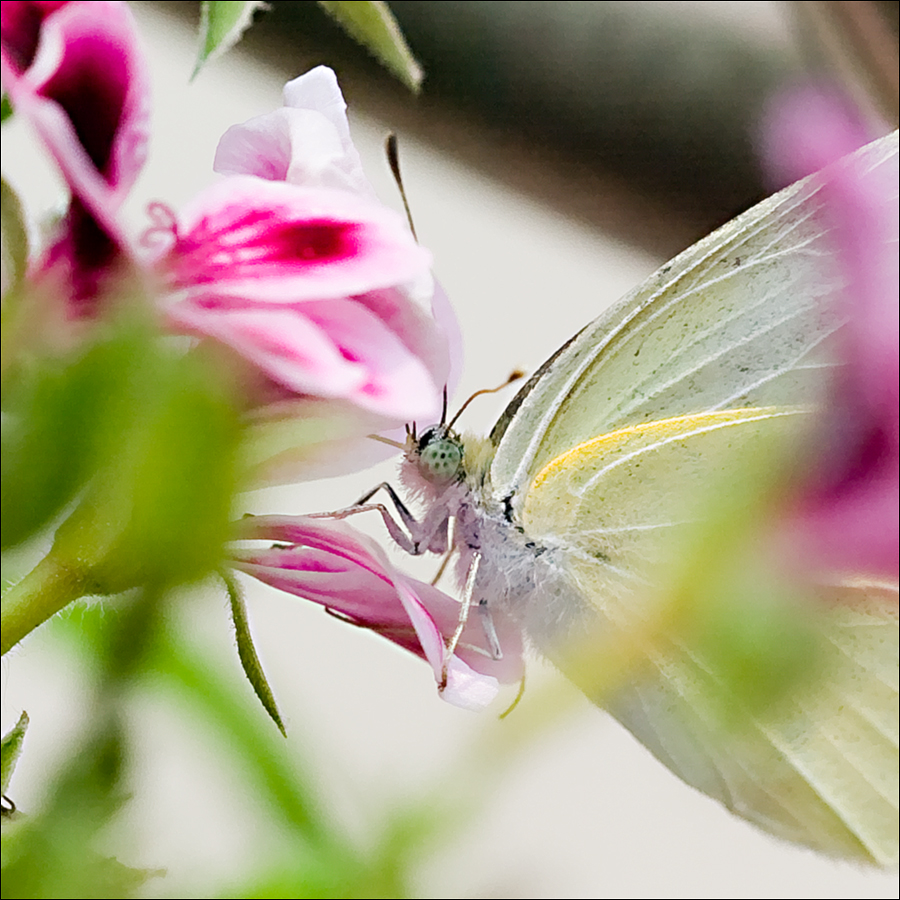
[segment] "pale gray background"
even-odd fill
[[[423,897],[897,897],[897,875],[870,872],[779,843],[727,814],[718,805],[684,786],[616,724],[560,682],[571,708],[552,731],[532,740],[520,756],[494,764],[491,788],[479,787],[485,811],[420,866],[416,888]],[[323,788],[354,832],[362,835],[383,809],[437,786],[449,796],[467,789],[493,735],[504,729],[493,711],[476,716],[439,701],[428,668],[387,643],[327,618],[318,608],[248,583],[250,608],[257,644],[297,751],[313,756],[325,780]],[[628,249],[456,164],[437,148],[404,139],[403,166],[420,238],[435,253],[435,270],[456,306],[466,341],[466,366],[458,397],[503,379],[514,366],[532,370],[563,341],[663,261]],[[141,835],[140,848],[119,848],[122,861],[169,870],[169,884],[151,883],[150,893],[227,878],[262,849],[254,838],[252,800],[241,793],[239,770],[217,760],[161,703],[149,698],[136,723],[146,734],[141,783],[127,815]],[[193,35],[146,4],[135,7],[153,71],[154,113],[151,159],[129,202],[131,220],[138,229],[147,200],[161,199],[176,207],[214,179],[210,166],[217,139],[227,126],[278,107],[285,74],[236,52],[187,85],[194,52]],[[51,654],[45,638],[37,632],[3,662],[3,731],[27,708],[33,722],[12,791],[20,808],[34,807],[40,796],[39,773],[65,746],[81,715],[78,665]],[[259,493],[247,499],[248,511],[298,513],[344,506],[394,470],[389,465],[354,476]],[[3,173],[23,192],[33,215],[59,201],[60,186],[18,123],[4,132]],[[354,134],[370,177],[385,200],[396,202],[380,150],[389,123],[367,119],[364,110],[352,109]],[[212,594],[186,606],[185,622],[228,663],[232,655],[223,599]],[[467,429],[486,431],[508,398],[486,398],[465,415]],[[539,683],[556,676],[534,663],[525,705]],[[775,4],[701,4],[722,9],[771,7]]]

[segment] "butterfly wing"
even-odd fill
[[[561,549],[564,566],[609,646],[632,641],[650,614],[656,567],[668,564],[678,542],[671,540],[692,518],[691,497],[704,495],[711,480],[740,470],[741,455],[800,417],[799,408],[815,402],[828,382],[830,337],[841,325],[830,302],[845,289],[820,212],[819,183],[813,177],[780,192],[683,253],[569,342],[522,389],[494,429],[490,489],[495,503],[506,503],[531,539]],[[836,589],[838,597],[818,624],[823,680],[792,692],[788,705],[749,721],[741,735],[724,735],[711,701],[720,682],[713,662],[674,637],[659,634],[644,648],[632,680],[602,702],[661,760],[681,778],[772,833],[829,853],[888,864],[897,862],[897,587],[849,584]],[[883,178],[897,163],[897,133],[861,149],[853,159],[860,177]],[[538,608],[523,612],[531,640],[550,656],[560,652],[547,624],[562,617]]]
[[[823,367],[828,366],[827,339],[840,325],[829,302],[845,287],[821,214],[820,182],[813,176],[774,195],[683,252],[588,326],[548,361],[516,396],[490,435],[496,449],[490,472],[493,493],[500,498],[512,497],[515,508],[532,479],[549,461],[582,442],[629,425],[717,409],[814,402],[823,386]],[[853,159],[861,178],[882,179],[897,162],[897,132],[860,149]]]
[[[700,486],[749,461],[751,454],[804,412],[780,408],[746,408],[681,417],[635,426],[593,439],[552,461],[535,479],[526,497],[522,521],[529,536],[544,544],[565,548],[556,554],[579,595],[590,603],[590,649],[602,668],[605,652],[620,656],[630,646],[625,684],[596,693],[596,666],[573,662],[571,648],[542,626],[545,609],[522,610],[532,640],[682,779],[773,834],[829,854],[894,866],[898,859],[898,639],[896,586],[849,582],[829,589],[812,604],[813,676],[794,685],[785,699],[770,707],[744,710],[718,661],[671,622],[659,621],[659,592],[654,589],[656,566],[670,567],[679,549],[678,534],[691,524],[691,500],[704,495]],[[724,709],[739,715],[740,728],[723,726]]]
[[[833,856],[843,856],[884,866],[897,865],[897,645],[896,590],[874,584],[841,586],[834,591],[839,598],[828,611],[821,626],[825,652],[818,665],[828,673],[827,683],[813,682],[793,691],[786,709],[743,721],[739,735],[722,734],[721,713],[710,706],[710,690],[715,688],[715,669],[682,646],[672,645],[647,655],[645,676],[638,675],[604,704],[642,743],[683,780],[723,803],[728,809],[777,836]]]

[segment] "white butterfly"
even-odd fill
[[[818,182],[807,179],[765,201],[678,256],[554,354],[515,397],[486,440],[461,438],[443,423],[411,438],[401,477],[426,503],[418,520],[391,491],[406,532],[381,509],[393,538],[410,553],[457,551],[466,583],[465,609],[480,615],[489,647],[503,654],[492,625],[495,615],[512,616],[538,649],[565,667],[567,641],[596,633],[609,645],[628,638],[645,613],[661,548],[689,515],[691,499],[713,479],[746,461],[758,438],[803,415],[820,394],[828,370],[827,339],[841,326],[828,300],[845,287],[819,215]],[[888,865],[897,863],[898,711],[896,586],[859,581],[841,584],[821,624],[825,653],[821,677],[793,692],[789,701],[752,719],[741,732],[724,733],[706,697],[717,678],[714,664],[676,638],[651,645],[627,684],[601,702],[672,771],[737,814],[776,835],[827,853]],[[855,158],[861,177],[897,163],[897,134],[865,147]]]

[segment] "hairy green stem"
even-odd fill
[[[69,563],[57,560],[51,551],[30,573],[4,593],[0,613],[2,625],[2,654],[4,655],[30,632],[70,603],[87,593],[88,582],[86,571]]]

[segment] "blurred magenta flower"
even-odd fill
[[[823,442],[797,491],[783,537],[788,549],[806,566],[823,573],[878,575],[896,579],[900,568],[900,363],[900,329],[898,289],[898,167],[881,166],[877,177],[860,178],[858,166],[845,157],[868,140],[865,128],[839,97],[816,89],[804,88],[785,94],[771,108],[766,125],[764,156],[775,179],[786,183],[828,166],[821,174],[823,207],[847,284],[841,300],[847,324],[839,333],[837,352],[842,362],[818,427]]]
[[[91,318],[98,313],[97,302],[109,277],[130,258],[128,244],[119,226],[118,211],[146,160],[149,118],[148,72],[137,42],[132,16],[124,2],[3,2],[0,23],[0,41],[3,82],[17,113],[30,121],[60,169],[73,193],[68,210],[56,227],[41,258],[32,267],[36,280],[50,283],[47,295],[63,296],[67,300],[64,315],[69,319]]]
[[[444,700],[467,709],[483,709],[495,696],[501,683],[514,683],[523,675],[521,631],[510,621],[495,614],[494,623],[505,654],[501,660],[491,659],[488,643],[479,622],[470,620],[452,657],[446,653],[446,642],[456,629],[459,619],[459,603],[433,586],[410,578],[395,570],[380,547],[344,523],[332,519],[280,516],[247,517],[238,524],[238,539],[278,541],[267,548],[232,551],[232,566],[272,586],[319,604],[358,625],[372,630],[430,663]]]
[[[73,197],[44,255],[32,267],[32,282],[58,303],[61,320],[91,322],[116,295],[116,277],[124,270],[141,279],[157,301],[165,330],[193,336],[226,351],[226,362],[240,382],[251,435],[247,457],[248,475],[255,484],[284,482],[359,468],[387,454],[386,446],[367,439],[365,435],[439,417],[442,390],[450,377],[449,337],[457,334],[451,310],[429,274],[430,254],[417,245],[401,215],[377,203],[351,143],[344,102],[333,72],[322,67],[290,83],[284,91],[290,106],[227,131],[217,155],[217,168],[227,176],[175,215],[159,203],[150,206],[154,224],[144,236],[142,253],[123,235],[118,209],[145,161],[147,139],[148,81],[126,4],[113,2],[3,3],[3,75],[17,112],[31,120],[66,178]],[[292,122],[288,141],[282,122]]]

